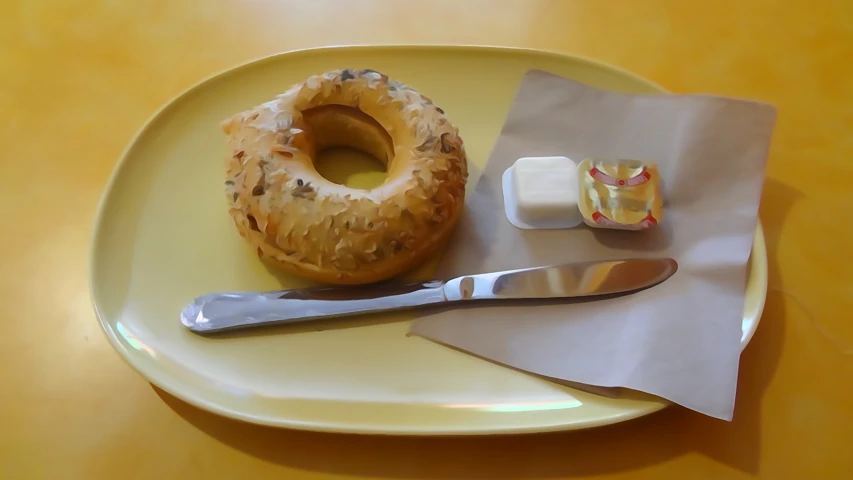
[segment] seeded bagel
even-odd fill
[[[345,69],[314,75],[267,102],[224,120],[220,126],[229,139],[225,181],[229,211],[239,233],[257,248],[258,256],[287,272],[316,281],[334,284],[367,284],[395,277],[417,266],[447,241],[463,209],[468,170],[463,142],[442,109],[414,89],[373,70]],[[386,164],[388,175],[384,184],[370,190],[354,189],[327,180],[318,173],[312,160],[326,147],[350,147],[367,152]]]

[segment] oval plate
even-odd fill
[[[301,287],[303,282],[267,271],[233,228],[222,193],[224,140],[217,123],[231,114],[267,100],[311,74],[346,67],[378,69],[418,89],[442,106],[460,128],[474,167],[481,169],[497,136],[524,72],[535,67],[602,88],[639,93],[666,93],[661,87],[630,73],[586,59],[539,51],[493,47],[361,46],[295,51],[254,61],[208,79],[189,89],[160,110],[133,139],[112,175],[98,210],[91,253],[90,283],[94,305],[107,338],[126,361],[152,383],[190,404],[222,415],[259,424],[324,431],[395,434],[477,434],[534,432],[586,428],[619,422],[659,410],[669,403],[637,392],[626,392],[623,398],[606,398],[565,387],[493,364],[407,334],[408,318],[354,318],[335,322],[205,338],[187,332],[177,317],[185,303],[199,294],[225,290],[260,290]],[[749,341],[758,324],[766,295],[767,267],[764,239],[759,225],[753,247],[743,323],[743,345]]]

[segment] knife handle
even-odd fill
[[[447,301],[441,283],[433,282],[417,284],[394,285],[384,289],[365,289],[336,287],[259,293],[253,292],[215,293],[197,297],[181,311],[181,323],[193,332],[202,333],[270,324],[293,323],[332,317],[408,308]]]

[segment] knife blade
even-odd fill
[[[610,295],[633,292],[654,286],[670,278],[678,269],[677,262],[671,258],[649,258],[563,264],[462,276],[445,281],[432,281],[420,283],[398,283],[392,282],[356,287],[319,287],[268,292],[252,292],[214,293],[197,297],[181,311],[181,323],[196,334],[275,324],[301,322],[316,319],[483,300],[571,298]]]

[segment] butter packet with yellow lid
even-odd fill
[[[663,206],[658,169],[656,163],[630,159],[613,159],[592,157],[584,160],[578,165],[578,204],[584,223],[596,228],[631,230],[643,230],[653,227],[662,221]]]

